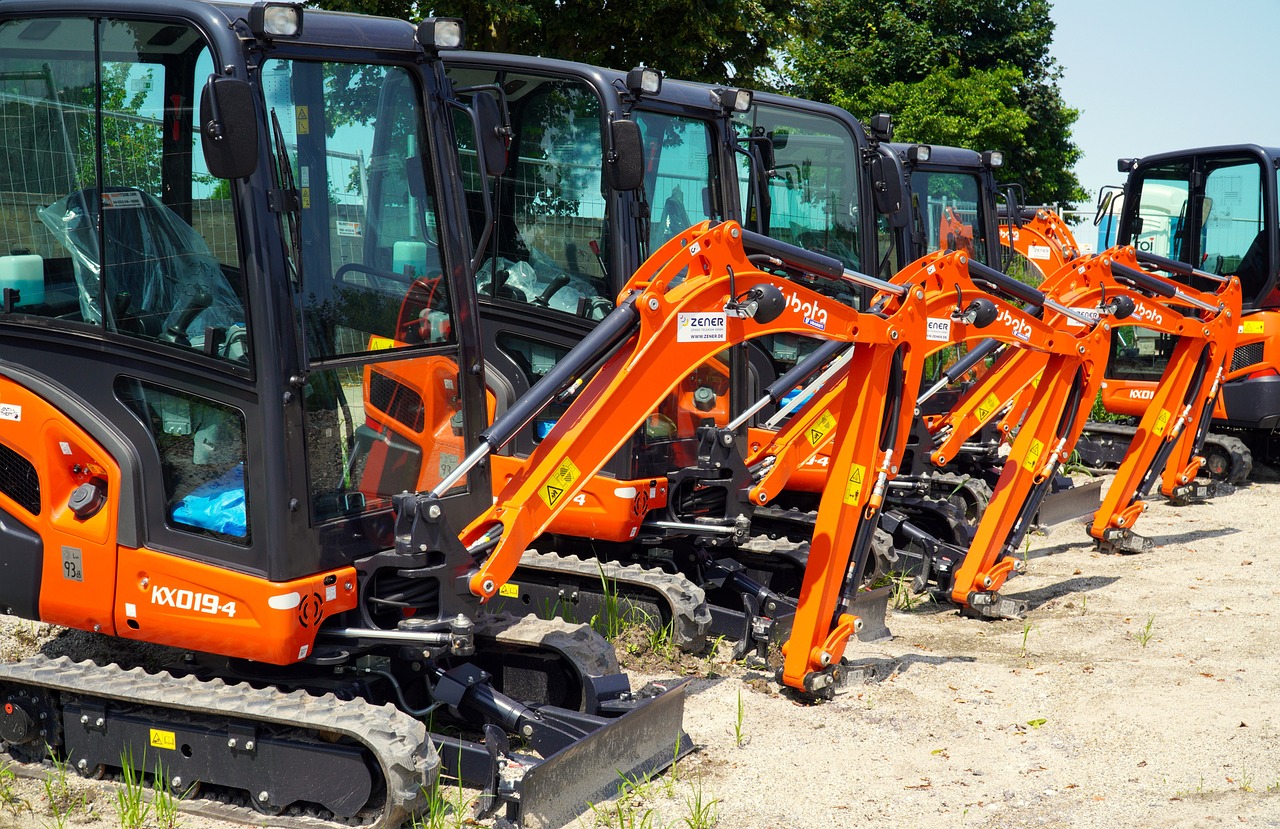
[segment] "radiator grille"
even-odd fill
[[[26,459],[6,446],[0,445],[0,491],[16,502],[33,515],[40,515],[40,482],[35,467]]]
[[[1264,343],[1258,342],[1239,346],[1234,350],[1231,363],[1231,371],[1236,371],[1260,363],[1263,358]]]
[[[412,389],[381,373],[374,371],[371,377],[369,394],[371,404],[377,409],[386,413],[400,423],[416,432],[423,432],[425,425],[425,415],[422,397]]]

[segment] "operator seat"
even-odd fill
[[[87,323],[103,323],[102,297],[106,303],[107,328],[154,339],[164,337],[188,345],[202,341],[207,326],[226,328],[244,320],[243,306],[204,239],[176,213],[149,194],[132,187],[106,187],[101,197],[96,187],[79,190],[39,213],[42,220],[72,253],[82,316]],[[175,324],[202,294],[208,305],[187,319],[184,331],[176,331]],[[105,270],[106,284],[100,282]]]

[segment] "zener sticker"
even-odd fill
[[[723,312],[680,312],[678,316],[678,323],[677,342],[725,342],[727,338],[727,315]]]
[[[951,320],[948,318],[935,318],[931,317],[927,319],[927,340],[931,341],[946,342],[950,340],[951,336]]]

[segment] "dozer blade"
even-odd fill
[[[887,610],[892,591],[891,586],[886,586],[870,590],[859,591],[847,612],[857,616],[862,624],[855,637],[862,643],[873,643],[891,640],[892,636],[886,621]]]
[[[526,772],[520,784],[520,829],[555,829],[571,822],[591,804],[602,802],[616,796],[627,782],[641,779],[665,769],[692,750],[692,740],[682,729],[685,694],[690,681],[686,680],[622,717],[611,721],[581,740],[553,754]]]
[[[1042,501],[1034,523],[1043,526],[1050,526],[1086,516],[1091,516],[1101,505],[1101,490],[1104,480],[1100,478],[1081,485],[1075,486],[1049,494]]]

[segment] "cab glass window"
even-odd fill
[[[689,227],[705,220],[719,218],[715,195],[718,182],[713,140],[710,126],[706,121],[647,111],[639,111],[633,114],[642,134],[645,191],[651,207],[651,222],[648,242],[653,250]]]
[[[768,234],[773,238],[835,257],[853,270],[863,270],[860,253],[858,206],[858,152],[853,137],[843,125],[831,118],[762,104],[734,118],[740,137],[755,134],[773,138],[775,165],[768,189]],[[743,203],[751,217],[758,208],[754,203],[749,180],[744,175],[739,182]]]
[[[98,327],[115,334],[202,353],[234,363],[247,363],[246,314],[234,223],[225,182],[214,181],[204,168],[192,112],[212,62],[200,33],[180,23],[44,18],[0,23],[0,224],[0,287],[12,289],[8,303],[12,312]]]
[[[987,245],[980,187],[977,177],[971,174],[936,171],[914,171],[911,175],[912,199],[912,219],[918,237],[925,240],[925,253],[940,250],[960,250],[980,262],[987,263]]]
[[[356,556],[391,544],[391,497],[399,492],[429,490],[458,464],[464,447],[452,300],[442,261],[437,213],[419,86],[409,69],[391,65],[328,63],[272,59],[265,62],[262,71],[277,187],[287,206],[281,219],[310,371],[298,390],[303,400],[307,466],[313,516],[317,522],[340,521],[327,527],[322,544]]]
[[[177,529],[239,544],[248,544],[250,515],[245,483],[246,457],[244,416],[239,410],[212,400],[128,377],[120,377],[116,383],[116,394],[149,430],[160,459],[165,495],[166,521]]]
[[[448,72],[460,88],[501,82],[506,95],[512,127],[512,146],[505,175],[489,182],[494,211],[491,237],[477,279],[479,296],[563,312],[598,321],[612,308],[612,295],[605,263],[609,261],[608,202],[602,179],[602,120],[600,100],[589,86],[576,80],[454,67]],[[481,179],[477,168],[473,130],[469,118],[455,117],[462,155],[472,237],[479,240],[486,223]]]
[[[285,231],[290,243],[292,277],[302,296],[301,310],[308,358],[314,361],[452,340],[452,308],[447,285],[443,279],[436,206],[427,186],[431,172],[424,161],[427,144],[422,128],[420,93],[409,71],[401,67],[270,59],[263,64],[262,76],[279,185],[295,201]]]

